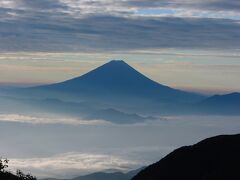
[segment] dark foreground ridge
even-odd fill
[[[23,175],[25,174],[19,175],[15,175],[9,172],[2,172],[1,170],[0,175],[0,179],[3,180],[37,180],[36,178],[30,175]]]
[[[240,179],[240,171],[239,167],[240,159],[240,134],[236,135],[223,135],[210,138],[204,140],[194,145],[182,147],[174,151],[156,163],[151,165],[136,175],[132,180],[235,180]]]
[[[1,159],[0,157],[0,180],[36,180],[38,179],[30,174],[24,174],[22,171],[18,170],[17,169],[16,174],[14,174],[11,172],[7,170],[6,170],[9,166],[8,167],[9,160],[7,159]]]
[[[29,174],[26,174],[26,175],[22,172],[19,170],[17,171],[16,175],[11,172],[3,170],[5,169],[3,168],[2,170],[0,167],[0,180],[37,180],[37,178]],[[1,166],[3,164],[0,164],[0,166],[2,167],[4,166]]]

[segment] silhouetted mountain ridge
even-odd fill
[[[71,93],[75,93],[88,95],[99,96],[110,96],[137,97],[157,100],[168,101],[181,101],[185,102],[192,101],[196,101],[202,99],[202,96],[197,94],[183,91],[175,89],[169,87],[158,83],[148,78],[130,66],[122,60],[113,60],[79,77],[74,78],[66,81],[54,84],[44,86],[36,87],[38,89],[58,91]]]
[[[222,95],[215,95],[201,101],[197,106],[198,109],[201,110],[206,113],[216,114],[235,115],[240,114],[240,93],[235,92],[233,93]]]
[[[240,179],[239,163],[240,161],[240,134],[235,135],[223,135],[210,138],[204,140],[196,144],[191,146],[187,146],[177,149],[162,159],[158,162],[149,166],[136,175],[132,180],[159,180],[157,179],[166,180],[183,180],[181,179],[188,180],[233,180]]]
[[[236,92],[233,92],[233,93],[221,95],[214,95],[202,101],[203,104],[229,104],[227,105],[232,104],[240,104],[240,93]]]

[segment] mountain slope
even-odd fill
[[[72,79],[59,83],[43,86],[35,87],[35,89],[50,90],[60,92],[75,93],[85,95],[94,96],[125,97],[136,97],[149,99],[153,99],[159,101],[165,101],[169,102],[173,101],[188,102],[197,101],[203,98],[201,96],[196,94],[174,89],[167,86],[162,85],[148,78],[140,73],[123,61],[119,60],[113,60],[79,77]]]
[[[223,95],[215,95],[208,98],[198,103],[197,107],[200,111],[201,110],[206,113],[219,114],[229,114],[233,115],[236,114],[240,114],[240,93],[235,93],[237,92]]]
[[[134,180],[178,180],[176,179],[183,180],[181,179],[188,180],[233,180],[240,179],[239,163],[240,161],[240,134],[236,135],[226,135],[218,136],[206,139],[194,145],[182,147],[174,151],[162,159],[158,162],[150,166],[143,170],[132,179]]]
[[[1,170],[0,175],[0,179],[5,180],[22,180],[20,178],[8,172],[2,172]]]

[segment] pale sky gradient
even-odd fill
[[[145,51],[117,53],[33,53],[0,53],[0,85],[16,85],[14,86],[24,85],[45,84],[63,81],[75,77],[79,76],[113,59],[122,59],[141,72],[152,79],[160,83],[173,87],[207,93],[221,93],[235,91],[240,91],[240,84],[238,83],[240,75],[240,56],[239,52],[227,51],[207,51],[185,50],[164,49],[157,52]]]

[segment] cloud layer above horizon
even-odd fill
[[[1,51],[79,51],[83,52],[102,51],[136,50],[149,49],[172,48],[230,49],[238,49],[240,45],[240,37],[239,33],[240,25],[240,2],[236,0],[215,0],[207,1],[175,0],[171,1],[161,0],[154,1],[140,0],[54,0],[43,0],[39,1],[35,0],[2,0],[0,3],[0,40],[1,42],[0,47]]]

